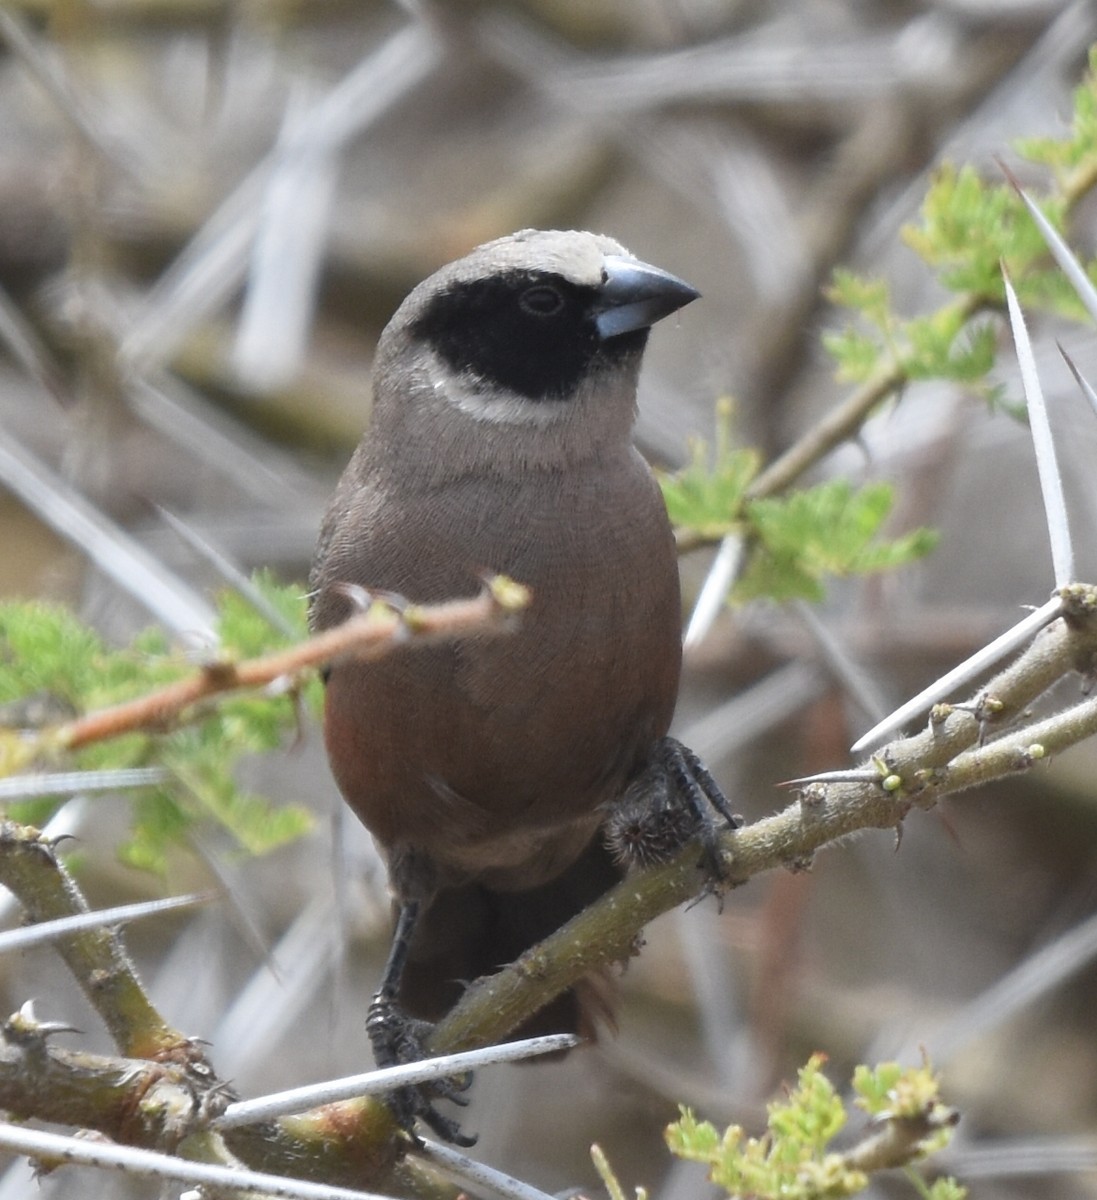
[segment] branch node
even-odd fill
[[[27,1000],[18,1011],[7,1018],[0,1027],[0,1034],[7,1043],[31,1055],[41,1055],[45,1050],[47,1041],[49,1037],[62,1032],[81,1032],[77,1027],[61,1022],[43,1022],[38,1020],[34,1012],[34,1000]]]
[[[534,597],[530,588],[504,575],[497,574],[485,577],[484,582],[488,593],[496,606],[502,614],[512,615],[528,608]]]
[[[393,644],[407,643],[414,635],[425,633],[429,628],[429,623],[423,609],[419,606],[409,604],[400,609],[395,610],[399,620],[393,636]]]
[[[5,819],[0,822],[0,849],[5,850],[10,849],[15,852],[30,852],[39,856],[48,865],[56,868],[58,864],[53,848],[62,838],[51,839],[36,828]]]
[[[805,815],[816,813],[825,803],[827,798],[827,787],[821,783],[812,783],[798,791],[797,797],[802,811]]]
[[[216,658],[202,662],[200,669],[209,687],[219,690],[227,689],[233,687],[236,681],[237,673],[236,662],[226,658]]]
[[[536,981],[541,979],[546,975],[548,965],[544,955],[539,952],[536,946],[521,955],[515,962],[516,971],[528,979]]]
[[[1041,743],[1033,743],[1028,746],[1018,750],[1015,765],[1016,771],[1024,771],[1030,769],[1039,761],[1046,757],[1046,749]]]
[[[939,702],[931,708],[929,716],[929,729],[935,735],[941,732],[945,723],[955,710],[955,706],[945,702]]]
[[[1073,628],[1081,626],[1097,619],[1097,587],[1091,584],[1073,583],[1060,588],[1057,593],[1062,602],[1062,616]]]

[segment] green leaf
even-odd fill
[[[897,371],[903,379],[948,379],[974,389],[994,403],[996,388],[986,380],[996,353],[995,322],[976,319],[981,309],[1000,309],[1005,301],[1000,266],[1005,262],[1022,305],[1076,320],[1090,320],[1074,289],[1053,263],[1039,231],[1011,183],[1003,179],[984,180],[974,167],[944,164],[936,173],[922,205],[918,221],[902,230],[903,239],[933,270],[938,282],[956,298],[937,310],[905,320],[893,310],[886,283],[837,269],[827,292],[830,301],[854,313],[854,327],[824,334],[822,343],[836,361],[840,380],[864,384]],[[1071,125],[1066,137],[1029,138],[1016,144],[1021,155],[1052,169],[1056,188],[1042,195],[1026,187],[1054,227],[1062,231],[1079,200],[1097,185],[1097,50],[1090,51],[1089,70],[1075,93]],[[1097,283],[1097,262],[1090,262],[1086,270]]]
[[[682,1107],[680,1118],[664,1132],[669,1149],[678,1157],[708,1166],[710,1180],[724,1188],[731,1197],[749,1196],[756,1200],[820,1200],[854,1195],[868,1187],[868,1175],[848,1165],[845,1157],[830,1147],[848,1120],[843,1102],[823,1072],[824,1056],[816,1054],[799,1070],[797,1084],[783,1099],[769,1103],[766,1130],[758,1137],[749,1137],[739,1125],[730,1125],[722,1134],[709,1122],[699,1121],[690,1109]],[[857,1067],[854,1084],[864,1108],[899,1121],[913,1116],[922,1119],[940,1105],[936,1078],[929,1068],[902,1069],[892,1063],[875,1068]],[[951,1181],[938,1181],[928,1190],[917,1175],[907,1172],[916,1188],[933,1200],[963,1200],[964,1192]],[[916,1159],[948,1142],[952,1121],[911,1151]]]
[[[961,1185],[950,1177],[944,1177],[935,1181],[924,1193],[927,1200],[965,1200],[969,1193],[967,1188]]]
[[[851,329],[838,332],[824,332],[821,337],[824,348],[834,359],[838,367],[837,376],[842,382],[861,383],[871,378],[881,367],[883,348],[879,340],[868,334]]]
[[[756,598],[819,600],[824,594],[824,581],[829,577],[873,572],[898,566],[927,553],[936,542],[936,534],[923,528],[889,541],[877,536],[892,507],[892,490],[889,484],[877,483],[856,490],[845,480],[836,480],[785,497],[749,501],[746,510],[747,523],[756,540],[750,563],[733,594],[738,601]]]
[[[305,832],[312,824],[308,812],[299,806],[278,806],[237,788],[235,766],[243,755],[283,750],[299,733],[298,697],[286,694],[238,693],[221,699],[189,723],[161,734],[132,733],[89,745],[67,758],[65,765],[82,769],[111,769],[154,764],[166,766],[173,776],[169,784],[127,793],[132,811],[130,837],[119,851],[124,860],[145,870],[164,871],[173,848],[185,843],[195,826],[211,824],[230,834],[245,853],[264,854]],[[0,775],[27,769],[26,740],[15,731],[37,712],[47,724],[60,724],[78,714],[132,699],[192,673],[195,667],[156,628],[140,632],[128,647],[110,648],[70,612],[58,605],[0,603],[0,723],[14,728],[0,729]],[[220,654],[235,658],[256,657],[281,648],[293,640],[242,596],[228,591],[219,598]],[[267,574],[254,580],[267,603],[302,637],[306,629],[304,589],[279,585]],[[18,812],[43,823],[64,797],[19,805]],[[312,677],[301,688],[304,703],[319,710],[323,693],[318,678]]]
[[[839,379],[851,382],[864,382],[895,360],[894,328],[896,319],[892,312],[889,288],[883,280],[866,278],[844,268],[836,268],[825,294],[833,303],[851,310],[865,329],[850,328],[837,332],[827,332],[822,335],[823,346],[837,362]]]
[[[754,449],[727,449],[717,452],[715,461],[710,464],[707,448],[699,441],[692,444],[692,463],[675,474],[662,474],[659,480],[671,522],[676,528],[690,530],[705,538],[718,540],[737,526],[746,490],[759,469],[760,456]]]
[[[1097,48],[1091,48],[1089,55],[1089,69],[1081,84],[1074,90],[1071,128],[1066,138],[1035,137],[1018,140],[1014,145],[1018,152],[1030,161],[1043,164],[1051,168],[1061,189],[1069,194],[1079,189],[1079,177],[1089,176],[1097,163]]]
[[[947,163],[939,167],[922,206],[919,223],[903,228],[902,237],[936,273],[941,283],[952,292],[972,294],[994,304],[1001,304],[1004,296],[1000,265],[1004,260],[1014,280],[1022,280],[1028,268],[1048,255],[1042,237],[1013,187],[1007,183],[987,183],[971,165],[958,168]],[[1061,229],[1065,220],[1066,204],[1061,195],[1037,200],[1052,224]]]
[[[863,316],[872,323],[880,327],[886,327],[892,310],[889,285],[884,280],[862,276],[848,269],[839,267],[834,270],[830,284],[825,293],[828,299],[834,304],[849,308]]]
[[[829,1143],[845,1124],[845,1107],[822,1072],[823,1057],[815,1054],[799,1072],[798,1085],[785,1099],[769,1104],[767,1130],[760,1138],[748,1138],[740,1126],[731,1125],[722,1136],[709,1122],[698,1122],[690,1110],[682,1108],[680,1120],[666,1129],[667,1144],[676,1156],[708,1165],[710,1180],[726,1189],[730,1195],[748,1195],[764,1200],[811,1200],[852,1195],[866,1185],[864,1173],[847,1168],[838,1156],[827,1151]]]
[[[669,1147],[676,1156],[692,1161],[709,1162],[713,1160],[721,1145],[722,1140],[711,1123],[698,1121],[691,1109],[682,1105],[679,1120],[666,1128],[665,1136]],[[731,1129],[739,1129],[735,1125]]]
[[[185,791],[197,804],[199,811],[213,818],[220,827],[234,837],[241,849],[254,856],[262,855],[301,836],[311,828],[311,815],[299,806],[274,806],[263,797],[240,790],[217,748],[213,747],[214,753],[188,753],[176,751],[168,756],[170,766]]]
[[[277,629],[246,597],[235,591],[225,591],[218,599],[218,632],[223,648],[242,657],[255,657],[304,638],[308,634],[306,593],[302,588],[280,584],[269,570],[254,573],[251,582],[266,603],[276,612],[293,632],[292,636]]]
[[[167,869],[170,849],[182,843],[194,823],[193,816],[177,802],[172,792],[166,789],[144,791],[129,796],[133,809],[129,838],[119,848],[119,857],[130,866],[162,875]]]

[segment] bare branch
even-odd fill
[[[377,658],[398,648],[505,629],[508,618],[529,604],[529,590],[502,577],[495,577],[478,597],[427,606],[410,605],[401,609],[380,603],[336,626],[284,650],[239,663],[220,660],[209,664],[196,674],[134,700],[88,714],[43,735],[48,744],[72,750],[97,741],[140,730],[162,729],[184,718],[186,711],[200,702],[231,691],[264,687],[283,679],[295,680],[304,672],[341,657]]]
[[[185,1062],[201,1062],[202,1056],[195,1045],[164,1021],[147,997],[119,937],[109,928],[97,927],[70,934],[58,941],[58,951],[95,1009],[103,1019],[121,1053],[137,1058],[161,1059],[169,1055],[179,1057]],[[88,913],[88,905],[65,868],[56,857],[52,845],[36,830],[5,821],[0,822],[0,883],[15,894],[30,920],[39,923]]]

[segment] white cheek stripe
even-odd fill
[[[437,366],[431,365],[430,381],[435,394],[449,404],[476,420],[492,424],[546,428],[562,420],[567,414],[569,401],[533,401],[510,392],[503,391],[494,393],[479,391],[452,377],[445,377]]]

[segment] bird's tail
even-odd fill
[[[420,916],[401,988],[401,1005],[409,1014],[436,1021],[456,1002],[470,981],[499,970],[563,925],[622,879],[623,869],[612,859],[599,833],[567,871],[541,887],[521,892],[500,892],[475,883],[440,892]],[[585,1038],[594,1038],[597,1024],[613,1026],[613,984],[605,971],[586,976],[514,1031],[518,1038],[556,1032],[576,1033]]]

